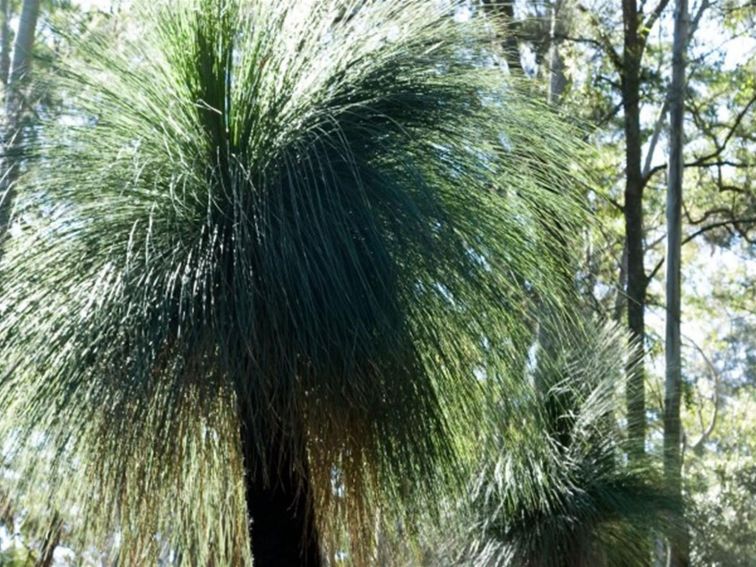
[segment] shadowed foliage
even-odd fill
[[[643,543],[650,527],[661,529],[674,519],[673,501],[664,491],[657,473],[648,467],[628,463],[622,449],[623,438],[617,425],[615,412],[622,405],[618,393],[624,361],[628,355],[627,336],[612,327],[580,325],[575,318],[571,323],[547,323],[544,335],[549,339],[538,343],[531,355],[530,381],[520,398],[529,408],[528,419],[506,420],[496,438],[499,449],[483,468],[474,485],[472,529],[466,533],[475,535],[473,543],[464,550],[464,564],[494,566],[553,567],[623,566],[631,567],[648,563],[648,548]]]
[[[48,488],[50,508],[73,510],[82,523],[82,543],[117,534],[113,553],[123,565],[145,565],[171,550],[182,565],[250,563],[244,476],[272,486],[285,475],[308,497],[324,553],[346,550],[355,563],[369,563],[378,522],[388,534],[463,486],[471,454],[488,423],[486,406],[522,381],[521,363],[533,337],[533,301],[557,311],[564,300],[564,250],[585,219],[575,190],[581,183],[573,132],[505,81],[484,24],[455,17],[457,3],[388,0],[344,1],[180,0],[137,9],[137,26],[125,44],[103,36],[80,43],[47,80],[67,95],[69,114],[41,124],[35,142],[21,149],[26,172],[16,183],[15,224],[0,265],[0,361],[0,437],[22,473],[13,489],[20,493],[30,484]],[[52,458],[34,458],[41,448]]]

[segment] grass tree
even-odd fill
[[[536,344],[531,352],[529,372],[518,399],[529,408],[526,419],[513,419],[506,410],[493,444],[499,446],[485,461],[473,485],[472,516],[464,519],[466,539],[459,563],[480,566],[565,567],[637,566],[649,562],[648,549],[643,540],[649,527],[660,529],[677,522],[673,502],[654,470],[628,461],[622,449],[623,437],[616,424],[621,400],[617,397],[625,361],[629,356],[626,336],[615,328],[583,323],[577,317],[568,322],[556,320],[547,321],[549,345]]]
[[[318,564],[337,553],[356,564],[368,564],[375,551],[374,533],[412,535],[413,518],[431,513],[441,497],[462,486],[487,414],[487,402],[521,381],[521,367],[533,334],[532,304],[558,309],[563,300],[564,248],[584,221],[577,197],[574,136],[544,109],[520,97],[500,69],[487,27],[453,3],[416,0],[184,0],[151,3],[135,9],[138,25],[125,41],[89,37],[60,62],[47,83],[65,94],[70,114],[41,124],[35,141],[22,149],[28,166],[16,185],[15,224],[0,265],[1,316],[0,321],[0,437],[20,470],[14,490],[45,487],[50,508],[76,511],[81,542],[110,537],[119,565],[146,565],[162,554],[183,565],[278,565]]]

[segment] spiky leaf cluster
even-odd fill
[[[530,381],[520,398],[530,409],[527,419],[507,418],[494,440],[500,447],[482,466],[473,488],[473,519],[468,534],[474,536],[464,550],[464,564],[499,566],[552,567],[611,565],[630,567],[647,563],[649,550],[646,543],[651,529],[659,529],[674,519],[673,500],[666,495],[657,474],[647,466],[627,463],[617,422],[619,403],[617,392],[628,351],[628,337],[613,326],[593,325],[576,318],[569,321],[550,320],[542,327],[536,347],[531,353]]]
[[[236,564],[249,561],[239,432],[242,413],[256,445],[247,473],[275,477],[277,464],[265,459],[270,438],[285,439],[297,469],[308,470],[313,484],[316,519],[325,541],[348,529],[354,557],[367,556],[378,516],[392,526],[460,483],[462,468],[485,421],[485,401],[521,378],[520,363],[531,336],[533,299],[556,308],[562,303],[564,248],[583,220],[575,188],[580,181],[572,132],[539,106],[520,97],[497,64],[486,28],[478,21],[455,21],[456,2],[381,0],[184,0],[155,3],[138,11],[139,30],[122,43],[91,37],[62,62],[50,82],[68,95],[70,115],[41,125],[38,140],[25,148],[26,172],[17,185],[15,236],[6,242],[0,273],[3,312],[0,320],[1,404],[0,433],[26,467],[22,480],[50,487],[50,507],[77,507],[90,539],[117,532],[119,562],[145,565],[165,549],[178,549],[185,564]],[[39,442],[53,454],[51,468],[32,457]]]

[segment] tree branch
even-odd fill
[[[641,36],[644,43],[649,33],[661,15],[668,4],[670,0],[659,0],[659,2],[652,12],[648,16],[643,23],[641,32]]]
[[[722,143],[716,143],[717,149],[707,155],[701,156],[690,162],[685,163],[683,167],[700,167],[704,166],[708,167],[714,164],[710,161],[719,157],[724,151],[750,109],[756,102],[756,94],[754,94],[741,111],[737,114],[726,135]],[[648,183],[651,177],[660,171],[666,169],[667,163],[651,167],[644,179],[644,184]]]
[[[701,235],[711,230],[725,226],[732,225],[740,232],[738,225],[756,223],[756,217],[746,217],[748,218],[734,219],[729,219],[722,221],[714,222],[699,229],[684,238],[681,243],[682,245],[686,244]],[[649,274],[646,280],[650,281],[658,272],[663,265],[666,257],[662,257]]]
[[[713,413],[708,426],[703,427],[703,422],[701,413],[699,407],[699,421],[702,426],[702,433],[698,440],[690,446],[692,451],[697,452],[714,431],[718,417],[719,403],[719,385],[721,381],[720,375],[716,368],[710,359],[699,345],[689,337],[685,337],[696,350],[697,350],[704,360],[714,380],[713,405]]]
[[[649,173],[652,169],[651,162],[664,122],[668,107],[668,99],[665,99],[656,122],[654,128],[649,144],[649,148],[646,157],[642,173],[642,175],[644,182],[644,187],[649,177]]]
[[[610,60],[614,66],[616,71],[621,74],[623,67],[623,63],[622,58],[616,50],[609,36],[603,28],[600,22],[593,11],[582,4],[578,4],[578,10],[587,16],[598,37],[597,45],[601,46],[607,54]]]
[[[686,237],[682,242],[682,245],[711,230],[725,226],[732,225],[737,229],[738,225],[756,223],[756,217],[747,217],[749,218],[733,219],[729,219],[711,223],[699,229]]]

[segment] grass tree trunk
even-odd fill
[[[645,312],[647,281],[644,264],[643,221],[643,193],[644,185],[641,166],[641,141],[639,99],[640,93],[640,77],[643,42],[639,33],[640,21],[636,0],[623,0],[623,16],[624,36],[622,62],[622,98],[626,144],[626,179],[624,199],[624,212],[627,258],[627,310],[628,326],[632,337],[638,344],[636,355],[629,361],[626,385],[628,428],[628,451],[632,460],[642,458],[644,454],[646,424],[645,405],[645,377],[643,361],[644,354]]]
[[[681,393],[681,345],[680,324],[681,302],[681,216],[683,169],[685,64],[685,50],[687,39],[687,21],[688,13],[687,0],[677,0],[675,14],[672,73],[672,79],[669,92],[670,117],[668,186],[666,215],[667,219],[666,322],[666,343],[665,354],[666,360],[664,426],[664,465],[665,479],[671,496],[682,510],[681,467],[682,463],[680,411]],[[669,534],[670,548],[668,566],[673,567],[683,567],[688,565],[688,537],[684,525],[673,525]]]
[[[314,525],[312,495],[307,471],[297,471],[290,452],[290,446],[277,433],[267,436],[270,441],[266,455],[261,456],[257,454],[253,425],[251,419],[245,419],[242,427],[241,436],[245,458],[247,507],[250,520],[250,537],[254,567],[320,567],[322,563],[317,532]],[[262,461],[269,463],[270,474],[263,474],[258,465]]]

